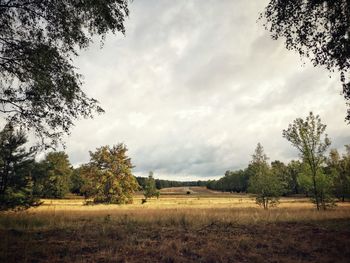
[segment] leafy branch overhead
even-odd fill
[[[287,49],[297,51],[301,56],[309,58],[314,66],[324,66],[330,71],[339,71],[343,89],[343,93],[346,100],[350,100],[350,21],[350,4],[348,0],[308,0],[304,1],[296,0],[283,1],[277,0],[270,0],[269,4],[261,15],[260,18],[265,20],[265,28],[270,31],[273,39],[283,38]],[[348,108],[346,120],[350,122],[350,108]]]
[[[81,77],[77,72],[72,62],[72,58],[77,55],[79,49],[87,48],[92,41],[93,35],[99,35],[103,41],[107,33],[125,32],[124,21],[128,14],[128,0],[51,1],[33,0],[0,0],[0,110],[10,121],[35,132],[38,137],[47,145],[52,143],[56,144],[64,133],[68,133],[75,120],[81,117],[87,118],[92,117],[94,113],[102,113],[103,111],[96,100],[87,96],[83,91]]]

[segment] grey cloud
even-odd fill
[[[103,49],[96,43],[75,61],[85,79],[84,88],[88,94],[98,99],[106,110],[105,114],[94,119],[79,121],[67,140],[67,151],[76,166],[89,160],[88,151],[103,145],[123,142],[128,146],[130,155],[136,167],[134,172],[139,175],[146,175],[150,169],[163,178],[184,179],[216,178],[229,169],[243,168],[248,164],[257,142],[261,142],[271,160],[287,161],[298,157],[297,151],[282,137],[282,130],[297,117],[305,117],[310,110],[320,114],[333,141],[333,146],[339,148],[349,140],[349,127],[343,121],[346,108],[343,98],[339,94],[340,88],[338,78],[329,79],[327,71],[313,68],[308,62],[303,66],[297,54],[286,50],[282,41],[272,41],[262,25],[256,22],[259,13],[268,1],[227,0],[223,1],[156,1],[135,1],[130,4],[131,15],[127,23],[126,37],[109,35]]]

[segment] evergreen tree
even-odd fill
[[[32,190],[31,172],[34,161],[34,151],[32,150],[27,151],[23,146],[27,141],[25,133],[21,130],[15,131],[14,127],[8,123],[0,133],[0,210],[3,210],[15,208],[27,208],[31,206],[39,205],[39,202],[33,197]]]

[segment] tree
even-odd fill
[[[329,154],[329,156],[327,162],[327,171],[329,174],[333,179],[335,196],[340,199],[344,202],[345,201],[345,197],[350,194],[350,178],[349,159],[350,155],[346,154],[343,155],[342,159],[336,149],[332,149]]]
[[[348,0],[291,0],[287,1],[275,0],[270,1],[264,12],[259,16],[265,20],[265,28],[271,32],[273,39],[284,38],[287,50],[296,50],[302,56],[309,58],[314,66],[323,65],[330,71],[336,70],[340,72],[340,78],[343,84],[343,93],[346,100],[350,101],[350,35],[350,4]],[[350,108],[348,108],[346,120],[350,122]]]
[[[82,175],[82,167],[81,167],[74,169],[73,167],[72,171],[73,169],[70,179],[70,192],[75,194],[82,195],[82,188],[86,182],[85,181]]]
[[[144,190],[144,195],[145,197],[144,202],[146,202],[148,198],[156,197],[158,198],[160,194],[161,193],[157,190],[155,181],[153,177],[153,173],[152,170],[149,174],[148,178],[146,180]]]
[[[70,177],[72,173],[71,165],[67,154],[63,152],[51,152],[46,155],[44,160],[37,164],[33,172],[35,194],[41,197],[50,198],[62,198],[69,192],[70,182]]]
[[[271,171],[280,181],[283,185],[283,189],[284,189],[283,195],[289,194],[290,190],[288,187],[289,185],[289,180],[290,178],[288,176],[287,167],[283,162],[276,160],[272,162],[271,163]]]
[[[215,180],[207,182],[207,188],[214,190],[224,191],[231,192],[245,192],[247,191],[248,183],[249,178],[247,173],[243,170],[233,171],[228,170],[227,172],[226,170],[224,177],[220,178],[219,180]]]
[[[321,208],[325,209],[328,203],[328,197],[327,199],[330,180],[324,174],[321,167],[325,160],[324,154],[330,145],[330,141],[328,138],[327,134],[324,134],[327,125],[322,124],[319,116],[310,112],[309,116],[304,121],[302,118],[298,118],[291,124],[289,126],[287,130],[283,130],[283,137],[292,143],[292,145],[298,149],[304,162],[308,167],[307,172],[305,175],[310,177],[312,184],[313,201],[314,201],[318,211]]]
[[[293,160],[287,165],[288,183],[288,187],[287,187],[292,194],[299,194],[300,192],[300,187],[298,181],[298,175],[300,174],[302,165],[300,161],[297,161]]]
[[[264,152],[262,145],[259,142],[257,146],[253,155],[253,159],[251,163],[251,168],[253,172],[253,176],[250,177],[249,182],[249,186],[248,191],[257,195],[256,198],[256,203],[260,205],[265,209],[268,209],[269,206],[274,206],[278,204],[279,197],[280,197],[283,191],[283,186],[279,178],[275,174],[271,172],[271,168],[267,162],[268,159]]]
[[[21,129],[16,131],[12,125],[8,123],[0,133],[0,210],[3,210],[15,208],[27,208],[31,206],[35,206],[41,204],[33,197],[32,190],[31,172],[34,161],[34,157],[35,151],[32,149],[28,151],[22,146],[27,142],[26,134]]]
[[[301,188],[307,196],[311,196],[312,202],[316,204],[316,208],[318,199],[319,204],[319,208],[324,210],[328,207],[332,207],[336,205],[333,197],[334,191],[334,184],[333,186],[334,178],[325,171],[324,167],[320,167],[317,171],[315,177],[316,184],[317,188],[317,199],[315,197],[314,190],[314,182],[311,169],[308,163],[303,163],[301,171],[298,177],[298,182]]]
[[[95,99],[89,97],[81,90],[82,85],[81,76],[77,73],[72,61],[73,57],[78,55],[78,50],[88,47],[94,36],[99,35],[103,41],[107,33],[124,32],[124,20],[128,13],[128,0],[62,1],[22,0],[11,0],[9,1],[0,1],[0,96],[1,112],[6,114],[8,120],[21,126],[34,131],[44,144],[57,143],[60,139],[63,133],[68,133],[75,120],[80,117],[92,117],[93,113],[99,113],[104,112]]]
[[[350,145],[345,145],[346,151],[342,158],[340,162],[341,169],[340,170],[340,175],[339,179],[341,186],[341,197],[342,201],[345,201],[345,197],[350,197]]]
[[[133,166],[130,158],[126,155],[127,149],[124,144],[117,144],[112,147],[104,146],[97,148],[95,152],[90,152],[90,162],[82,168],[82,173],[87,183],[87,185],[83,187],[83,191],[86,197],[91,197],[95,203],[110,203],[121,204],[132,203],[133,199],[133,193],[140,188],[135,178],[132,174],[131,170]]]

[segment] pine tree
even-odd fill
[[[0,210],[4,210],[16,208],[27,208],[31,206],[39,205],[39,202],[33,197],[32,190],[32,183],[31,172],[34,161],[34,150],[27,151],[23,146],[27,141],[25,133],[21,130],[15,131],[14,127],[8,123],[0,133]]]

